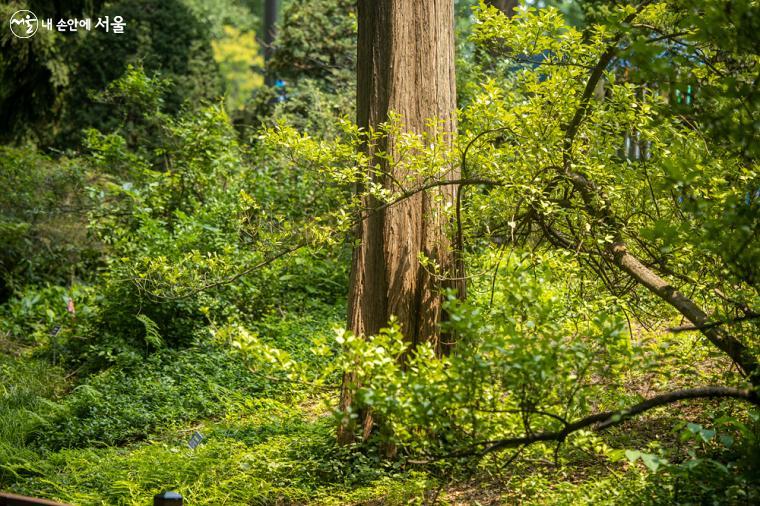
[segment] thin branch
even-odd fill
[[[502,186],[504,183],[492,180],[477,178],[437,181],[423,185],[413,190],[409,190],[390,201],[369,210],[367,215],[363,216],[362,220],[366,218],[369,214],[379,212],[395,205],[417,194],[433,188],[444,186],[457,186],[474,185],[497,186]]]
[[[286,256],[299,250],[307,245],[309,241],[302,241],[292,246],[280,251],[265,259],[234,274],[229,277],[203,285],[185,293],[173,296],[165,296],[154,293],[146,289],[148,296],[155,299],[172,300],[179,300],[184,299],[219,286],[229,284],[250,273],[266,266]]]
[[[464,261],[464,238],[461,212],[464,189],[461,184],[457,189],[456,194],[456,205],[455,209],[456,217],[456,234],[454,246],[454,261],[455,271],[458,277],[464,278],[466,273]],[[469,150],[478,140],[487,135],[494,133],[507,131],[515,135],[513,130],[509,127],[501,127],[481,132],[470,140],[465,147],[462,154],[461,165],[461,175],[465,180],[468,176],[467,163],[467,158]],[[462,292],[457,295],[462,299],[466,297],[466,284],[462,283],[460,289]]]
[[[544,59],[538,60],[532,60],[532,59],[519,56],[507,56],[510,58],[516,63],[529,65],[544,66],[573,67],[581,68],[589,70],[593,69],[592,65],[571,62],[564,60],[553,61]]]
[[[760,318],[760,313],[755,313],[751,312],[742,316],[731,319],[719,321],[710,322],[700,325],[694,325],[673,327],[666,329],[670,332],[676,333],[690,331],[699,331],[714,328],[723,325],[727,325]]]
[[[277,252],[255,264],[243,269],[229,277],[208,283],[181,294],[169,296],[160,295],[146,289],[149,296],[158,300],[181,300],[220,286],[229,284],[250,273],[267,266],[276,261],[307,246],[311,242],[308,240],[302,240]],[[354,223],[358,223],[367,218],[370,214],[378,212],[393,206],[421,192],[437,187],[453,185],[461,186],[466,185],[481,185],[498,186],[503,184],[497,181],[482,179],[459,179],[453,180],[435,181],[405,192],[393,200],[369,210]]]

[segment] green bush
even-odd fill
[[[290,81],[305,78],[315,79],[328,89],[332,86],[340,85],[353,79],[353,70],[355,66],[357,24],[355,3],[351,0],[292,0],[284,10],[274,47],[273,57],[268,70],[274,77]]]
[[[357,26],[355,1],[347,0],[296,0],[286,4],[275,42],[272,59],[267,66],[267,72],[273,81],[281,81],[282,87],[263,87],[256,90],[244,108],[235,114],[235,124],[244,132],[255,135],[261,125],[270,125],[277,122],[287,122],[302,131],[313,132],[324,138],[334,138],[340,134],[337,119],[354,116],[354,98],[356,40]]]
[[[98,16],[121,16],[127,20],[130,36],[117,37],[103,31],[94,31],[82,39],[74,54],[72,65],[77,75],[64,118],[65,130],[59,141],[78,145],[82,129],[90,127],[111,130],[124,125],[120,117],[112,115],[110,105],[90,100],[91,93],[99,91],[121,76],[130,65],[142,65],[151,77],[159,75],[168,81],[168,87],[165,99],[167,109],[175,114],[186,100],[195,103],[201,100],[211,100],[221,95],[219,71],[212,55],[210,27],[200,19],[180,0],[171,0],[158,3],[146,0],[131,0],[107,3]]]
[[[188,449],[186,444],[191,431],[184,429],[165,434],[160,439],[124,448],[101,448],[69,449],[49,454],[40,460],[27,462],[21,475],[5,486],[16,492],[48,497],[76,504],[130,505],[147,503],[155,493],[168,489],[180,491],[188,502],[209,506],[227,503],[259,505],[276,504],[383,504],[396,505],[421,503],[423,495],[436,483],[422,472],[406,472],[383,468],[375,459],[335,446],[333,426],[323,420],[311,421],[298,408],[269,400],[251,403],[235,414],[235,420],[198,427],[206,437],[195,450]]]
[[[666,448],[659,450],[665,458],[660,469],[648,465],[650,472],[647,490],[653,496],[661,498],[661,502],[671,501],[678,504],[713,504],[717,505],[754,504],[760,499],[760,415],[757,411],[750,411],[747,416],[720,416],[709,426],[689,422],[679,424],[677,431],[681,444],[685,446],[685,456],[668,455],[675,452]]]

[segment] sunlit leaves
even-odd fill
[[[368,338],[341,331],[336,337],[344,352],[339,360],[341,368],[353,374],[358,408],[369,405],[392,429],[392,438],[419,451],[448,451],[519,431],[527,415],[533,430],[557,428],[557,419],[544,413],[567,418],[586,408],[587,399],[595,394],[590,382],[617,376],[632,353],[624,327],[618,318],[597,310],[603,303],[581,303],[568,285],[564,290],[555,273],[561,258],[526,256],[506,263],[499,279],[499,288],[489,310],[477,294],[470,305],[451,297],[447,305],[448,320],[443,327],[448,335],[457,335],[457,344],[449,355],[436,359],[432,345],[425,343],[412,348],[395,327]]]

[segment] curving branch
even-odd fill
[[[255,271],[263,268],[286,256],[310,245],[309,239],[301,239],[293,244],[273,253],[255,264],[249,266],[225,278],[213,281],[189,290],[183,293],[169,296],[156,293],[146,289],[145,293],[154,300],[182,300],[221,286],[229,284]],[[397,197],[390,201],[366,210],[353,224],[359,223],[370,215],[394,206],[417,194],[434,188],[446,186],[454,186],[461,187],[469,185],[502,186],[503,183],[492,180],[477,178],[466,178],[468,179],[445,180],[431,182],[410,190],[406,190]],[[137,284],[136,280],[132,279],[133,283]]]
[[[484,442],[478,444],[467,450],[425,461],[412,461],[412,463],[429,463],[435,460],[469,457],[481,457],[491,453],[510,448],[519,448],[539,442],[555,442],[562,443],[572,433],[589,428],[595,431],[600,431],[622,423],[630,418],[655,408],[679,402],[683,400],[729,398],[741,400],[760,407],[760,398],[755,390],[715,386],[708,386],[679,390],[657,395],[625,409],[593,414],[570,423],[564,422],[565,426],[560,430],[527,435]]]
[[[626,273],[637,283],[645,288],[675,309],[694,326],[693,330],[698,330],[715,346],[727,355],[751,381],[753,385],[760,385],[760,365],[755,355],[735,336],[719,325],[714,325],[705,311],[690,298],[678,290],[630,252],[623,237],[624,225],[614,213],[606,193],[583,173],[566,170],[564,175],[581,197],[583,207],[590,216],[595,219],[605,232],[611,234],[613,238],[612,242],[606,242],[601,253],[607,262]]]

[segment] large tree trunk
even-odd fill
[[[453,0],[358,0],[357,124],[364,129],[375,128],[387,121],[391,112],[399,114],[405,130],[418,133],[430,131],[430,119],[438,120],[438,134],[443,130],[449,143],[456,129],[456,98],[454,65]],[[455,196],[455,186],[449,186],[417,194],[379,212],[369,212],[355,230],[359,241],[353,255],[348,308],[348,328],[358,335],[373,335],[386,325],[392,315],[396,317],[403,333],[412,344],[430,340],[440,353],[448,344],[441,342],[438,325],[442,316],[441,283],[422,267],[418,259],[420,252],[433,259],[450,275],[454,258],[441,211],[441,202],[434,203],[433,193],[443,194],[444,200],[451,202]],[[394,137],[382,139],[380,146],[365,145],[371,165],[378,164],[386,173],[372,176],[386,187],[391,187],[393,181],[409,181],[410,173],[396,165],[390,175],[387,162],[375,155],[378,149],[387,151],[393,158],[397,157]],[[352,373],[346,373],[340,406],[347,414],[353,402],[347,385],[352,381]],[[354,438],[354,426],[346,422],[339,432],[339,440],[347,442]],[[370,413],[361,413],[364,437],[368,436],[373,424]],[[452,167],[441,178],[457,179],[459,170]],[[365,199],[367,209],[378,208],[378,202]]]

